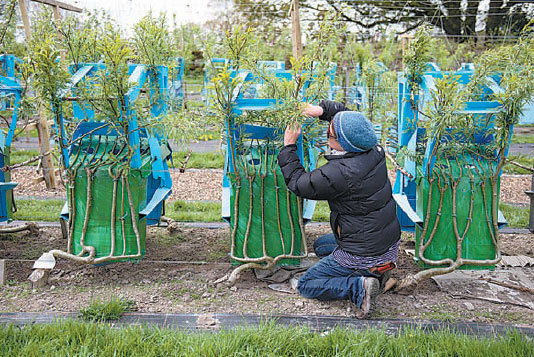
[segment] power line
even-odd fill
[[[362,6],[367,5],[370,7],[377,7],[385,9],[389,9],[393,10],[398,9],[403,9],[407,6],[385,5],[377,4],[370,2],[360,4]],[[431,10],[438,9],[451,10],[450,8],[446,8],[441,4],[437,4],[434,6],[423,6],[409,5],[408,8],[413,9],[420,9]],[[241,4],[242,5],[237,5],[231,10],[238,10],[243,8],[254,9],[258,9],[262,11],[259,5]],[[480,9],[480,11],[488,11],[492,9],[502,9],[502,6],[491,6],[484,8]],[[459,6],[458,9],[462,11],[467,10],[478,10],[480,7],[463,7]],[[307,7],[303,7],[303,9],[314,11],[327,11],[332,10],[327,8],[319,9],[311,8]],[[287,12],[287,10],[280,9],[276,10],[271,8],[275,6],[273,5],[268,6],[271,11],[282,12]],[[534,4],[530,3],[525,3],[522,5],[534,5]],[[403,0],[402,2],[410,3]]]

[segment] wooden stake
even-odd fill
[[[36,126],[38,131],[39,146],[40,154],[43,155],[50,151],[50,145],[48,127],[46,119],[42,107],[39,107],[39,121]],[[52,189],[56,189],[56,182],[53,164],[49,155],[43,157],[42,163],[43,171],[47,188]],[[19,5],[25,31],[27,41],[31,38],[31,28],[28,13],[26,6],[25,0],[19,0]],[[55,9],[60,10],[56,5]]]
[[[293,56],[296,59],[301,59],[303,50],[302,47],[301,33],[300,26],[299,9],[299,5],[298,0],[293,0],[291,9],[292,23],[292,34]]]
[[[23,21],[26,38],[29,40],[31,36],[31,29],[28,14],[26,5],[25,0],[19,0],[19,4],[21,15],[22,21]]]
[[[3,259],[1,260],[0,261],[0,285],[5,285],[7,281],[6,265],[6,261]]]
[[[60,7],[56,5],[57,6],[53,6],[54,18],[55,21],[58,26],[62,19],[60,13]],[[66,58],[66,54],[65,51],[61,51],[60,54],[62,62],[65,62]],[[60,37],[61,39],[61,35],[60,33]]]
[[[56,182],[55,171],[52,160],[51,155],[47,155],[50,151],[50,140],[47,120],[44,113],[41,108],[39,111],[39,121],[36,126],[37,126],[40,153],[42,156],[41,160],[44,180],[48,189],[55,189],[57,186]]]
[[[345,83],[344,94],[344,98],[346,105],[349,101],[349,96],[350,78],[350,72],[345,62],[344,72],[345,70]],[[355,107],[354,109],[356,109]]]

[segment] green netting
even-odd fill
[[[487,160],[474,163],[469,157],[467,162],[454,160],[436,162],[436,167],[440,165],[448,171],[449,164],[453,179],[460,178],[456,195],[456,216],[460,237],[463,234],[468,222],[471,221],[469,228],[462,242],[462,258],[477,260],[491,260],[495,258],[495,251],[496,247],[491,236],[493,232],[493,225],[491,209],[492,195],[490,174],[494,169]],[[441,209],[441,218],[435,234],[424,254],[425,258],[437,261],[448,258],[456,260],[457,256],[457,241],[453,225],[453,197],[450,180],[449,187],[444,193],[443,205]],[[431,204],[431,214],[427,232],[424,238],[424,243],[428,241],[439,211],[440,195],[439,188],[445,185],[444,179],[440,184],[437,180],[433,182]],[[423,177],[417,184],[417,212],[420,217],[426,217],[426,212],[429,202],[429,181]],[[422,228],[416,227],[416,257],[419,257],[419,243],[422,238]],[[487,269],[495,266],[484,266],[464,265],[458,269]],[[474,200],[472,217],[468,217],[472,196]],[[468,169],[472,174],[474,192],[471,192],[471,178]],[[419,265],[429,269],[432,266],[423,264],[420,260]],[[497,192],[499,192],[500,179],[497,183]],[[489,228],[486,216],[491,221]],[[436,176],[438,170],[434,169],[434,173]],[[485,194],[486,205],[483,203]],[[459,165],[463,166],[461,171]],[[485,187],[483,192],[483,182]]]
[[[301,224],[301,201],[292,193],[288,191],[278,164],[277,157],[278,151],[268,146],[256,146],[236,158],[236,172],[229,175],[232,187],[231,202],[231,221],[232,231],[235,236],[234,243],[234,257],[248,259],[255,259],[267,256],[273,258],[288,255],[294,258],[283,258],[278,261],[278,265],[298,265],[300,260],[296,258],[302,254],[303,237],[304,233]],[[245,261],[232,260],[232,264],[241,264]]]
[[[69,212],[71,219],[70,225],[72,232],[72,254],[78,254],[82,251],[81,240],[87,209],[88,183],[91,179],[91,202],[84,244],[95,248],[96,252],[95,259],[111,255],[119,257],[116,261],[123,261],[120,256],[138,254],[139,250],[137,240],[133,227],[129,203],[127,186],[125,180],[129,183],[135,214],[134,219],[137,223],[140,240],[141,257],[145,252],[146,230],[146,220],[139,220],[138,214],[146,204],[146,194],[147,178],[150,172],[150,155],[145,153],[142,157],[142,164],[141,169],[132,169],[121,179],[116,170],[125,160],[127,150],[125,146],[118,143],[115,137],[106,137],[90,136],[82,141],[81,145],[75,147],[71,156],[69,174],[74,175],[74,187],[68,190],[69,204]],[[112,225],[113,188],[116,181],[115,219]],[[112,226],[116,227],[114,240],[115,250],[111,252],[112,238]],[[145,142],[142,142],[142,152],[148,153]],[[92,169],[92,176],[87,173],[86,168]],[[112,167],[111,174],[117,177],[110,177],[110,166]]]

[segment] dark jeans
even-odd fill
[[[314,243],[314,250],[316,254],[321,260],[310,268],[306,272],[299,280],[298,285],[298,289],[301,295],[307,298],[315,298],[319,300],[339,300],[348,299],[360,308],[366,291],[363,287],[363,277],[372,277],[379,278],[379,275],[374,274],[366,269],[354,269],[346,268],[338,264],[331,253],[333,252],[337,245],[333,234],[328,234],[318,238]]]

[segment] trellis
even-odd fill
[[[254,76],[248,71],[232,72],[231,76],[241,78],[244,82],[235,90],[230,112],[225,121],[227,139],[223,186],[222,216],[231,226],[230,236],[231,242],[230,257],[234,265],[239,265],[228,277],[229,284],[235,283],[241,271],[252,268],[269,269],[277,265],[297,265],[308,255],[304,225],[307,221],[311,220],[315,206],[315,201],[301,199],[288,190],[278,164],[277,158],[280,148],[280,137],[284,134],[282,130],[267,126],[265,117],[277,109],[277,101],[273,99],[244,98],[242,90],[245,82],[254,80]],[[305,139],[301,134],[297,142],[297,151],[299,158],[307,170],[315,169],[316,155],[313,141]]]
[[[438,71],[427,71],[422,75],[418,94],[411,87],[411,82],[404,73],[399,73],[399,102],[398,141],[404,173],[398,170],[393,192],[398,205],[398,216],[402,230],[416,233],[416,261],[428,271],[428,276],[447,273],[456,269],[474,269],[493,268],[501,257],[498,238],[498,229],[506,223],[498,208],[501,162],[507,155],[507,150],[497,151],[493,149],[495,141],[495,117],[502,109],[501,103],[486,99],[503,90],[490,78],[477,100],[460,103],[448,103],[444,90],[458,90],[469,83],[473,75],[473,71],[442,72]],[[463,128],[451,127],[448,123],[464,120],[466,124]],[[433,128],[422,124],[429,120],[435,120]],[[432,128],[434,135],[428,134]]]
[[[113,261],[136,260],[141,259],[145,252],[146,226],[159,223],[165,198],[170,195],[172,183],[166,162],[170,155],[170,150],[162,133],[157,127],[157,118],[167,111],[168,68],[164,66],[153,67],[129,64],[129,91],[121,98],[105,98],[101,100],[117,100],[121,111],[119,121],[98,119],[97,109],[82,92],[89,87],[96,85],[108,69],[103,63],[87,63],[71,67],[72,76],[69,85],[60,96],[64,100],[72,102],[74,117],[67,123],[63,116],[63,105],[53,105],[58,138],[66,171],[68,200],[62,212],[64,234],[68,237],[66,251],[52,250],[51,255],[83,263],[96,264]],[[142,96],[143,92],[147,93],[150,104],[150,114],[154,122],[152,127],[139,123],[135,104]]]

